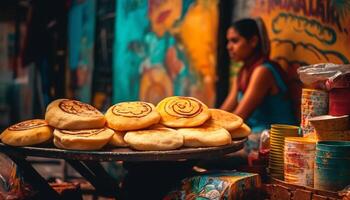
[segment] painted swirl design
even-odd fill
[[[90,137],[98,134],[107,129],[105,128],[101,128],[103,129],[97,129],[81,130],[60,130],[60,132],[64,134],[71,135],[79,137]]]
[[[48,125],[46,121],[39,119],[32,119],[34,120],[29,120],[18,123],[8,128],[8,130],[13,131],[20,131],[27,130],[40,127],[46,126]]]
[[[74,115],[84,116],[99,115],[101,114],[97,109],[90,105],[79,101],[71,100],[62,100],[59,105],[59,106],[61,109],[63,111],[70,114],[76,114]]]
[[[202,112],[203,108],[203,107],[202,103],[197,100],[193,98],[185,97],[175,97],[177,98],[172,98],[167,101],[164,106],[164,109],[167,114],[171,116],[178,117],[190,118],[194,117],[198,115]]]
[[[114,106],[112,109],[113,114],[120,116],[134,118],[140,118],[145,116],[151,113],[153,109],[152,108],[150,105],[144,102],[127,102],[123,103],[120,103]]]

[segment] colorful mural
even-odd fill
[[[350,1],[328,0],[272,0],[266,1],[260,0],[256,0],[256,6],[250,12],[255,16],[261,16],[264,20],[268,28],[270,38],[272,47],[272,57],[280,62],[284,67],[291,66],[295,68],[300,65],[329,62],[338,63],[349,63],[350,55],[350,50],[348,47],[350,43],[350,36],[348,32],[350,25]]]
[[[334,0],[252,0],[256,3],[249,10],[250,15],[257,17],[258,16],[262,17],[265,22],[271,42],[271,57],[282,65],[287,70],[292,81],[290,85],[296,108],[299,110],[301,90],[301,84],[296,70],[299,66],[318,63],[349,63],[350,55],[350,48],[349,50],[350,38],[349,32],[350,24],[350,1]]]
[[[197,97],[210,106],[214,105],[215,97],[215,78],[218,19],[218,0],[178,0],[174,1],[170,0],[122,0],[116,2],[116,18],[114,51],[113,94],[113,103],[117,102],[135,100],[141,100],[151,102],[156,104],[165,97],[175,95],[184,95]]]
[[[84,0],[86,1],[73,0],[72,5],[69,11],[68,24],[68,34],[69,56],[69,65],[71,72],[71,89],[68,95],[69,97],[89,103],[90,103],[91,99],[91,94],[92,74],[94,70],[94,53],[95,31],[95,0]]]

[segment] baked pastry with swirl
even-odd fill
[[[205,121],[209,119],[211,115],[206,105],[197,99],[192,97],[174,96],[172,97],[168,97],[159,102],[156,108],[159,113],[160,113],[161,117],[160,123],[166,126],[175,128],[186,127],[194,127],[202,125]]]
[[[158,123],[160,119],[160,115],[156,110],[154,105],[150,103],[139,101],[133,102],[124,102],[116,104],[110,107],[107,111],[105,115],[107,122],[107,126],[117,131],[126,131],[143,129],[149,127],[154,124]]]
[[[47,107],[45,115],[45,120],[52,126],[59,129],[78,130],[84,129],[88,129],[103,128],[106,121],[104,115],[98,110],[94,107],[88,104],[79,101],[67,99],[59,99],[50,103]]]
[[[1,141],[6,144],[8,145],[15,146],[27,146],[39,144],[44,143],[48,141],[52,138],[53,134],[53,130],[48,124],[45,120],[39,119],[31,119],[33,120],[29,120],[21,122],[11,126],[4,131],[0,136]]]
[[[55,129],[53,135],[54,133],[54,145],[59,148],[65,149],[76,150],[96,150],[100,149],[108,143],[114,134],[114,130],[113,130],[106,127],[97,129],[75,130],[63,130]]]

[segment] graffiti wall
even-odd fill
[[[185,95],[197,97],[210,106],[214,104],[215,98],[215,87],[214,83],[215,77],[217,36],[218,22],[218,1],[214,0],[133,0],[121,0],[116,2],[116,18],[114,52],[113,79],[113,103],[117,102],[135,100],[140,100],[157,103],[165,97],[175,95]]]
[[[260,0],[256,0],[256,4],[252,9],[250,13],[254,16],[261,16],[267,25],[271,41],[272,57],[280,62],[285,68],[290,67],[295,68],[300,65],[329,62],[338,63],[349,63],[350,55],[350,48],[349,50],[350,38],[349,32],[350,24],[350,1],[326,0],[270,0],[266,1]]]

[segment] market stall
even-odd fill
[[[316,64],[299,68],[299,75],[306,87],[302,89],[300,134],[297,127],[284,126],[281,130],[276,129],[276,125],[272,125],[270,131],[271,135],[269,167],[272,183],[269,190],[271,199],[348,199],[350,194],[349,189],[350,181],[349,177],[350,159],[350,120],[349,116],[350,112],[349,95],[350,87],[349,74],[350,70],[349,65],[338,65],[329,63],[327,64]]]
[[[245,138],[233,141],[230,145],[219,147],[195,148],[185,148],[177,150],[163,151],[135,151],[128,148],[106,149],[99,151],[82,151],[64,150],[51,147],[13,147],[0,143],[0,150],[12,159],[23,172],[24,178],[33,186],[34,190],[39,191],[41,199],[59,199],[57,194],[31,165],[31,164],[24,159],[29,156],[64,159],[85,178],[90,182],[101,195],[113,197],[117,197],[122,194],[115,182],[99,163],[101,162],[125,161],[133,164],[138,163],[141,167],[142,173],[148,174],[150,173],[157,177],[157,173],[160,169],[167,170],[164,166],[165,161],[178,161],[173,163],[174,167],[177,164],[190,169],[195,162],[191,162],[202,158],[213,157],[219,157],[239,150],[244,147]],[[147,168],[150,162],[153,162],[153,169]],[[170,169],[175,168],[170,164],[166,166]],[[170,173],[177,173],[175,170]],[[166,179],[169,177],[162,177]]]
[[[29,156],[62,159],[68,163],[88,181],[93,185],[97,193],[103,196],[125,199],[136,199],[142,196],[151,199],[158,199],[164,196],[182,179],[195,174],[192,168],[199,159],[223,157],[227,154],[241,150],[250,132],[249,127],[244,124],[241,118],[231,113],[216,109],[210,109],[197,99],[190,97],[169,97],[160,102],[155,108],[151,103],[141,102],[125,102],[114,105],[103,115],[95,108],[90,105],[75,100],[61,99],[52,102],[47,108],[45,119],[38,119],[28,120],[11,126],[1,134],[0,150],[8,156],[17,166],[26,182],[36,191],[39,199],[60,199],[59,195],[31,165],[25,158]],[[114,162],[123,160],[123,166],[129,171],[121,188],[102,166],[100,162]]]

